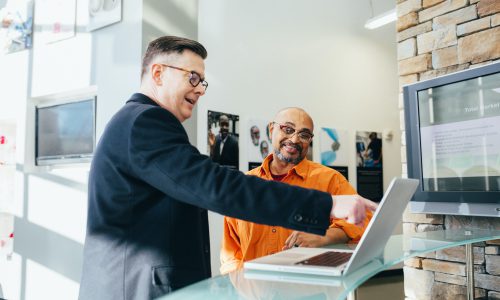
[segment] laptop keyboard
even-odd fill
[[[321,266],[336,267],[345,263],[348,262],[352,255],[352,253],[340,252],[329,251],[309,258],[305,260],[295,263],[301,265],[308,265]]]

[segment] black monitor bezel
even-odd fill
[[[408,85],[403,87],[405,127],[406,132],[407,158],[408,178],[415,178],[420,180],[420,184],[412,200],[414,202],[462,203],[476,204],[500,204],[500,192],[494,191],[450,191],[438,192],[424,191],[422,183],[423,176],[422,172],[419,118],[418,95],[419,91],[425,90],[446,85],[497,73],[500,73],[500,62],[473,68],[424,81]],[[492,216],[498,216],[498,210],[492,213]]]

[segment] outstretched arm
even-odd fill
[[[366,216],[366,211],[376,211],[378,204],[358,195],[332,195],[333,202],[333,206],[331,211],[331,215],[333,218],[346,220],[349,223],[354,224],[362,227]]]

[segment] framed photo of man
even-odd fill
[[[225,166],[235,169],[239,169],[239,116],[237,115],[227,113],[212,111],[208,111],[207,120],[207,147],[209,156],[213,161]]]

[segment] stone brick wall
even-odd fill
[[[500,58],[500,0],[396,0],[398,16],[397,25],[398,60],[400,91],[403,85],[490,63]],[[404,267],[405,281],[405,294],[407,300],[442,299],[466,299],[465,258],[464,246],[444,250],[407,260]],[[474,261],[476,296],[491,299],[500,299],[500,240],[474,244]],[[403,232],[422,232],[448,228],[453,229],[466,227],[493,228],[500,230],[500,218],[492,218],[415,214],[406,211],[403,217]],[[400,94],[399,106],[401,110],[402,149],[401,151],[403,176],[407,175],[403,104],[402,94]]]

